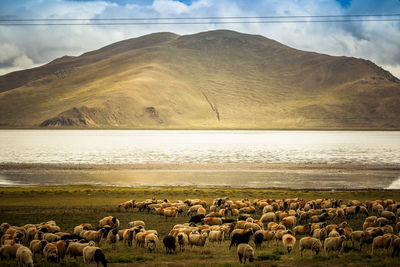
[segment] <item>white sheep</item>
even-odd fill
[[[107,265],[107,261],[104,254],[100,248],[99,247],[91,246],[85,246],[87,247],[83,248],[83,257],[84,263],[88,266],[90,263],[95,262],[98,267],[101,262],[104,267],[108,266]]]
[[[296,238],[292,235],[290,234],[286,234],[282,236],[282,241],[283,245],[289,253],[290,253],[292,249],[293,249],[296,242]]]
[[[237,252],[239,259],[240,263],[242,263],[242,259],[244,264],[245,264],[247,259],[251,262],[255,261],[254,260],[254,250],[250,245],[242,243],[243,244],[239,244],[237,248]]]
[[[318,254],[322,248],[322,244],[320,240],[316,238],[310,237],[304,237],[300,239],[300,253],[302,257],[303,255],[303,251],[306,249],[308,249],[312,251],[316,251],[315,252],[317,256]]]
[[[34,266],[33,262],[33,258],[32,253],[30,249],[24,246],[20,246],[17,250],[16,255],[16,265],[25,267],[25,266],[29,267],[33,267]]]
[[[150,233],[145,236],[145,245],[147,249],[148,249],[150,253],[154,251],[155,250],[157,245],[159,241],[158,236],[154,233]]]
[[[343,236],[337,237],[329,237],[325,239],[324,244],[325,253],[326,255],[331,251],[339,251],[341,250],[343,241],[346,240],[346,237],[342,235]]]
[[[180,250],[183,251],[184,251],[184,247],[188,245],[189,243],[189,239],[187,234],[183,232],[179,232],[176,236],[176,243],[178,243],[180,247]]]
[[[224,239],[224,230],[222,229],[218,230],[213,230],[209,232],[209,237],[208,237],[210,242],[217,242],[221,243]]]

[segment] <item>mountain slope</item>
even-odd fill
[[[389,73],[369,61],[346,57],[337,57],[296,50],[264,37],[220,30],[191,35],[181,36],[170,33],[157,33],[119,42],[77,57],[63,57],[37,68],[11,73],[0,77],[0,125],[8,127],[56,127],[153,128],[321,128],[331,129],[342,128],[400,128],[400,81]]]

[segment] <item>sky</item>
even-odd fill
[[[47,63],[56,58],[66,55],[76,56],[118,41],[156,32],[172,32],[183,35],[218,29],[228,29],[246,33],[262,35],[297,49],[339,56],[348,56],[370,60],[400,78],[400,21],[372,21],[332,23],[226,24],[178,25],[126,25],[44,26],[10,26],[0,25],[0,75],[13,71],[34,67]],[[113,18],[138,18],[193,17],[272,16],[381,14],[400,14],[400,0],[202,0],[57,0],[0,0],[0,19],[53,19],[80,18],[90,19]]]

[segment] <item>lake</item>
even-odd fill
[[[170,130],[166,131],[136,130],[0,130],[0,164],[63,164],[67,165],[82,164],[102,165],[107,164],[190,164],[208,165],[213,164],[246,164],[246,166],[269,164],[320,164],[370,166],[400,166],[400,132],[396,131],[192,131]],[[238,175],[239,170],[196,171],[196,181],[185,177],[185,171],[163,173],[164,180],[160,185],[164,186],[173,184],[174,179],[182,179],[176,184],[203,185],[216,185],[231,186],[244,177],[253,183],[255,187],[265,187],[265,181],[272,187],[305,187],[300,182],[309,177],[308,187],[321,187],[338,188],[342,187],[351,188],[356,185],[361,187],[394,188],[400,187],[398,180],[400,175],[396,171],[388,173],[355,173],[320,170],[318,172],[278,170],[279,175],[274,174],[274,170],[247,170],[246,176]],[[0,170],[0,186],[4,186],[11,180],[26,184],[41,183],[32,173]],[[125,185],[139,185],[154,184],[145,179],[139,182],[136,180],[150,175],[130,173],[131,183],[124,178]],[[230,182],[220,176],[229,171],[236,172],[228,175],[236,178]],[[70,175],[64,183],[80,183]],[[224,184],[216,182],[215,177],[224,180]],[[375,182],[380,179],[385,182],[378,186]],[[353,182],[345,184],[350,178]],[[84,184],[90,180],[81,180]],[[56,179],[53,184],[59,184]]]

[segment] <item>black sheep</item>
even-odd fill
[[[254,233],[251,231],[247,231],[247,232],[240,234],[242,233],[235,233],[232,237],[232,238],[229,249],[234,245],[237,246],[239,244],[244,243],[248,244],[249,241],[251,236]]]
[[[196,223],[201,223],[203,218],[205,218],[205,215],[201,214],[197,214],[197,215],[192,216],[189,221],[189,223],[193,223],[198,224]]]
[[[175,252],[176,246],[176,241],[174,237],[169,235],[165,237],[164,236],[163,242],[166,249],[166,253],[169,254],[173,254],[171,253]]]
[[[264,235],[262,233],[258,233],[254,236],[254,240],[255,246],[256,248],[260,248],[264,239]]]

